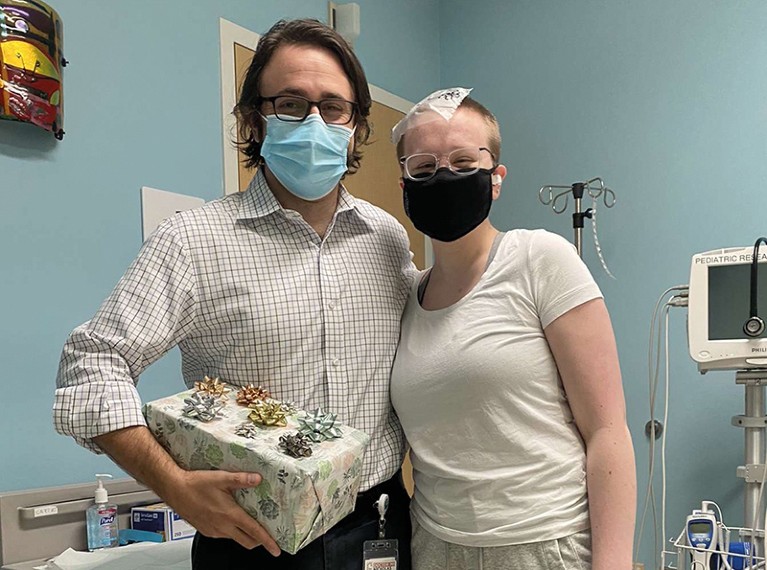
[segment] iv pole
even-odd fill
[[[736,383],[745,385],[745,415],[732,417],[732,424],[745,429],[745,465],[737,469],[737,475],[745,480],[745,509],[746,527],[750,521],[754,534],[753,539],[759,552],[764,556],[764,532],[757,534],[757,529],[764,529],[765,511],[760,508],[761,497],[767,472],[765,461],[765,433],[767,422],[765,400],[765,384],[767,380],[767,371],[763,367],[736,372]],[[743,325],[743,331],[747,337],[757,338],[764,332],[765,326],[758,313],[758,270],[759,248],[762,243],[767,244],[767,238],[761,237],[755,241],[751,265],[750,292],[750,316]],[[766,362],[759,358],[752,360],[746,359],[747,363],[762,367]]]
[[[575,211],[572,215],[574,234],[574,243],[578,254],[582,259],[582,234],[584,226],[584,219],[593,217],[594,212],[592,208],[588,208],[583,212],[582,207],[582,200],[585,192],[595,200],[601,197],[605,206],[610,209],[615,203],[615,194],[611,189],[606,187],[603,181],[599,176],[584,182],[576,182],[569,186],[557,185],[547,185],[540,188],[538,195],[541,202],[545,205],[551,205],[553,211],[559,215],[567,209],[569,193],[573,195],[575,206]],[[554,190],[564,189],[555,195]],[[563,203],[561,207],[557,206],[558,202]]]
[[[743,428],[745,433],[745,465],[737,468],[736,473],[739,478],[743,478],[745,483],[744,504],[744,511],[745,527],[753,527],[755,534],[754,541],[757,547],[757,552],[763,556],[764,536],[762,532],[757,533],[755,529],[764,529],[765,511],[760,508],[760,498],[759,494],[762,481],[765,475],[765,431],[767,423],[765,404],[765,385],[767,381],[767,370],[761,369],[736,371],[736,384],[745,385],[745,415],[732,416],[732,425]]]

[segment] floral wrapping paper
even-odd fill
[[[215,469],[231,471],[259,472],[263,480],[256,488],[240,490],[235,493],[236,501],[266,529],[284,551],[292,554],[327,531],[353,510],[359,486],[363,454],[370,438],[363,432],[341,424],[341,438],[312,444],[311,457],[293,458],[279,448],[279,436],[295,433],[299,426],[297,420],[305,411],[289,416],[287,427],[256,427],[256,437],[252,439],[234,434],[237,427],[246,422],[251,409],[237,404],[235,391],[223,395],[221,401],[226,404],[213,421],[205,422],[184,416],[185,399],[196,392],[191,390],[145,404],[144,411],[148,426],[159,442],[182,468],[192,470]]]

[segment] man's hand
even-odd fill
[[[241,508],[233,498],[233,493],[239,489],[254,487],[261,483],[261,476],[255,473],[216,471],[187,471],[179,467],[144,426],[134,426],[96,436],[93,440],[119,465],[135,478],[153,490],[185,520],[204,535],[213,538],[231,538],[249,550],[262,544],[274,557],[280,555],[280,549],[266,530]]]
[[[204,535],[211,538],[230,538],[249,550],[262,544],[274,556],[280,555],[280,549],[268,532],[235,502],[232,494],[239,489],[255,487],[261,482],[261,476],[255,473],[240,473],[221,471],[184,471],[174,487],[166,492],[166,502],[186,521]]]

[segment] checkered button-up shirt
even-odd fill
[[[146,425],[135,385],[143,370],[177,344],[181,350],[183,375],[188,388],[206,375],[234,385],[261,384],[281,400],[291,400],[304,410],[319,407],[338,414],[339,420],[371,435],[363,466],[362,491],[394,475],[402,460],[403,434],[389,400],[389,377],[399,335],[400,318],[414,273],[405,230],[392,216],[341,189],[337,210],[323,239],[296,212],[281,208],[259,172],[245,192],[228,196],[168,218],[144,244],[139,254],[92,320],[76,328],[65,343],[58,373],[54,407],[55,429],[97,452],[92,437],[130,426]]]

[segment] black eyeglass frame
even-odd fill
[[[415,153],[404,157],[400,157],[399,162],[405,178],[415,181],[425,181],[429,180],[435,176],[440,167],[439,165],[442,158],[447,157],[454,152],[466,148],[474,148],[472,147],[463,147],[454,150],[444,155],[438,156],[433,153]],[[417,155],[432,155],[436,160],[436,166],[435,171],[426,177],[420,177],[416,178],[411,176],[406,166],[406,161],[411,157]],[[461,176],[468,176],[482,170],[492,173],[498,168],[499,164],[493,152],[488,147],[477,147],[480,152],[483,150],[488,152],[492,160],[492,167],[488,169],[478,167],[467,172],[463,172],[459,170],[454,170],[448,160],[448,169],[455,174]]]
[[[346,125],[353,121],[357,115],[358,111],[358,107],[357,103],[340,98],[328,98],[317,101],[310,100],[300,95],[285,94],[268,97],[259,97],[260,102],[269,102],[276,117],[280,120],[287,122],[302,122],[309,116],[313,107],[317,108],[321,117],[326,124],[342,125]],[[276,108],[275,101],[282,98],[289,98],[302,100],[308,103],[304,116],[300,117],[285,118],[289,115],[278,114]],[[325,118],[323,114],[321,105],[327,102],[337,102],[351,105],[351,111],[349,119],[344,122],[328,122]]]

